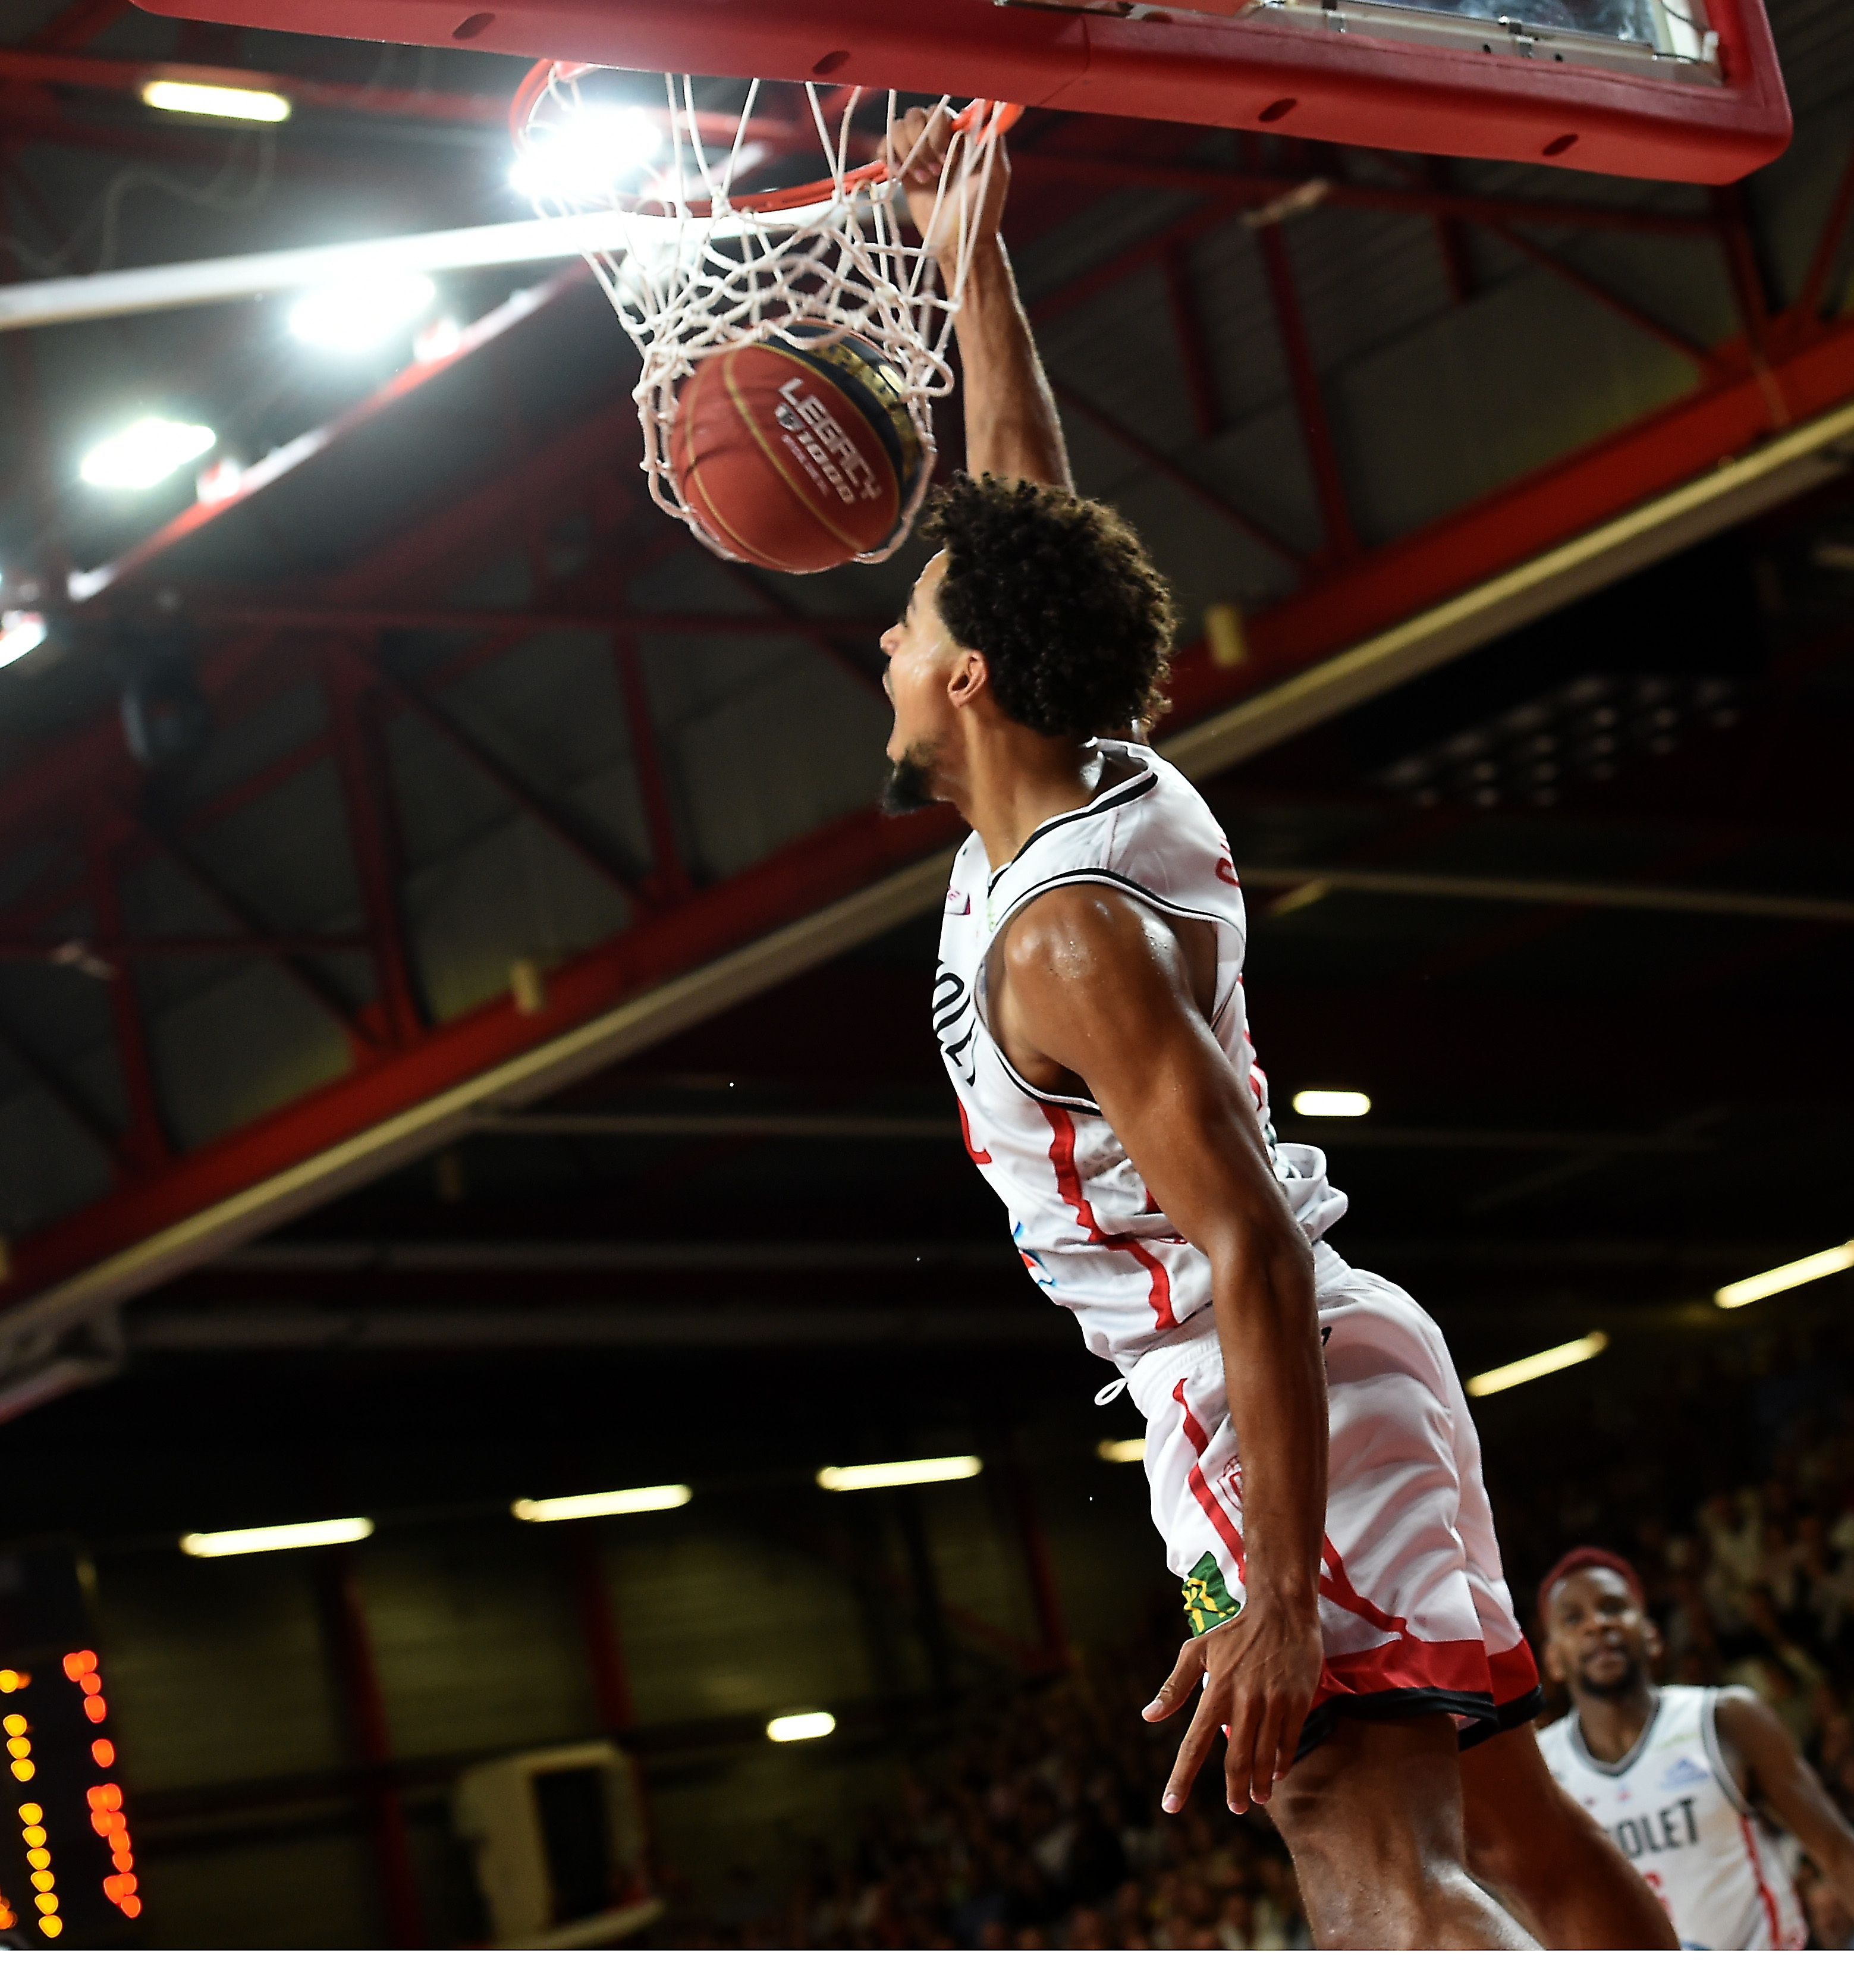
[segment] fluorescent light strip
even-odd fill
[[[1466,1391],[1471,1396],[1482,1397],[1510,1388],[1595,1358],[1609,1345],[1608,1335],[1599,1331],[1472,1377],[1465,1383]]]
[[[1302,1117],[1358,1117],[1368,1114],[1372,1102],[1366,1094],[1349,1090],[1303,1090],[1295,1094],[1291,1102],[1295,1112]]]
[[[777,1743],[789,1743],[827,1736],[835,1730],[836,1723],[832,1713],[822,1710],[803,1712],[778,1716],[769,1721],[766,1729],[767,1737]]]
[[[187,114],[275,124],[288,120],[292,112],[290,100],[275,93],[189,83],[173,79],[153,79],[143,86],[141,99],[149,107]]]
[[[1104,1462],[1117,1464],[1143,1462],[1147,1442],[1143,1436],[1123,1439],[1104,1439],[1096,1445],[1096,1454]]]
[[[373,1520],[365,1516],[183,1536],[179,1543],[181,1551],[191,1557],[208,1558],[352,1543],[367,1538],[375,1530]]]
[[[681,1484],[670,1484],[539,1499],[520,1499],[510,1507],[514,1516],[521,1520],[539,1523],[581,1520],[679,1508],[690,1502],[693,1493],[690,1486]]]
[[[1854,1240],[1725,1286],[1714,1293],[1714,1303],[1722,1310],[1736,1309],[1802,1284],[1854,1268]]]
[[[962,1479],[977,1476],[983,1467],[980,1459],[973,1455],[858,1466],[822,1468],[816,1473],[816,1483],[826,1491],[843,1492]]]

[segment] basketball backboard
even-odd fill
[[[850,83],[937,96],[943,93],[1423,153],[1559,164],[1616,174],[1721,183],[1736,179],[1781,153],[1790,134],[1789,108],[1761,0],[1201,0],[1192,8],[1122,4],[1120,0],[937,0],[908,9],[856,0],[506,0],[481,10],[467,0],[137,0],[150,12],[254,27],[410,45],[455,46],[654,72]]]

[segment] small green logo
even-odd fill
[[[1201,1635],[1222,1623],[1236,1618],[1243,1604],[1231,1598],[1214,1554],[1207,1550],[1182,1584],[1183,1604],[1194,1635]]]

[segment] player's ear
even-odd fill
[[[1548,1631],[1543,1641],[1541,1652],[1543,1668],[1546,1675],[1552,1682],[1562,1685],[1566,1682],[1566,1670],[1557,1653],[1555,1641]]]
[[[971,648],[961,650],[955,659],[947,685],[949,698],[957,708],[968,706],[989,685],[988,666],[981,652]]]

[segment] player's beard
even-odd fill
[[[907,747],[900,761],[890,761],[880,796],[880,807],[885,816],[897,816],[919,811],[937,803],[937,798],[930,789],[936,759],[931,749],[925,745]]]
[[[1626,1699],[1639,1690],[1644,1672],[1640,1658],[1631,1654],[1623,1671],[1613,1679],[1600,1682],[1592,1680],[1585,1668],[1579,1667],[1577,1685],[1581,1693],[1604,1701]]]

